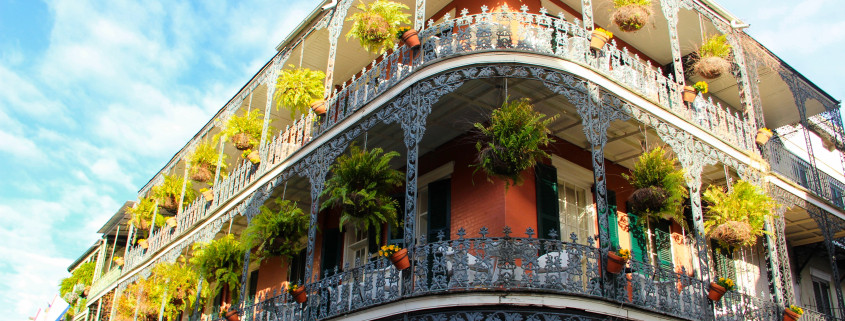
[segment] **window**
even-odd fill
[[[342,234],[338,228],[328,229],[323,232],[323,242],[322,246],[320,272],[324,278],[326,270],[333,271],[337,267],[340,271],[342,268],[342,249],[343,244],[342,239]],[[295,278],[291,278],[292,281],[301,280],[305,277],[303,272],[302,276]],[[305,260],[303,259],[303,265]]]
[[[369,258],[369,234],[367,230],[361,230],[351,226],[349,226],[344,229],[348,229],[347,238],[347,256],[345,262],[349,264],[350,267],[355,267],[366,262]]]
[[[449,178],[454,170],[454,162],[450,162],[419,177],[418,181],[416,230],[417,242],[419,242],[419,237],[425,235],[427,242],[433,242],[437,241],[437,233],[443,231],[445,237],[444,240],[448,240],[450,231],[450,207],[451,183]]]
[[[564,241],[571,241],[570,235],[574,233],[577,237],[579,243],[587,244],[587,238],[594,234],[595,216],[592,204],[592,195],[589,189],[561,179],[558,183],[559,196],[560,226],[559,230]]]
[[[813,284],[814,298],[816,306],[817,311],[827,315],[832,315],[831,307],[830,302],[830,290],[829,282],[823,280],[819,278],[813,277]]]
[[[538,237],[546,238],[549,231],[553,228],[559,235],[559,239],[566,242],[571,242],[571,236],[573,232],[577,237],[577,242],[581,244],[588,244],[588,239],[596,234],[595,228],[596,224],[596,216],[591,187],[594,183],[593,172],[555,155],[552,155],[552,167],[543,165],[535,168],[537,172],[537,182],[539,233]],[[544,198],[553,195],[555,199],[553,204],[545,202]],[[612,191],[608,191],[608,199],[611,200]],[[555,213],[554,217],[549,215],[552,209]],[[553,222],[555,226],[545,226]]]

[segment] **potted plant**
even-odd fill
[[[699,81],[692,86],[684,86],[683,99],[686,102],[694,102],[698,92],[707,93],[709,87],[707,83],[703,81]]]
[[[396,38],[402,42],[411,49],[417,49],[420,47],[421,43],[418,36],[418,32],[414,29],[410,27],[402,27],[397,29]]]
[[[291,63],[290,68],[283,70],[278,76],[276,84],[276,90],[274,95],[277,111],[280,107],[291,111],[291,119],[295,119],[297,111],[303,114],[308,113],[309,108],[318,114],[325,114],[325,101],[323,101],[325,72],[317,70],[313,71],[308,68],[296,68]]]
[[[487,126],[475,122],[474,127],[479,130],[481,138],[476,144],[478,154],[475,166],[475,171],[482,170],[487,174],[488,181],[493,182],[490,177],[497,177],[505,182],[506,189],[511,185],[521,185],[523,181],[521,173],[526,169],[533,168],[538,160],[550,157],[541,147],[555,141],[549,137],[550,132],[546,126],[556,119],[558,115],[544,119],[545,115],[535,111],[528,98],[505,102],[501,108],[493,111]]]
[[[113,260],[117,265],[122,267],[123,266],[125,262],[123,257],[115,257]]]
[[[633,213],[642,214],[646,217],[653,219],[672,219],[685,227],[687,226],[683,217],[683,205],[689,194],[685,185],[684,170],[676,167],[677,159],[667,157],[666,152],[663,148],[658,146],[642,154],[638,159],[630,176],[623,173],[622,176],[636,189],[628,198],[630,209]],[[644,224],[647,220],[641,220]]]
[[[354,21],[351,29],[346,36],[347,40],[350,38],[357,38],[361,46],[368,51],[382,53],[387,49],[392,48],[394,44],[394,37],[398,33],[400,24],[410,24],[409,18],[411,15],[403,12],[403,10],[410,10],[408,6],[396,2],[385,0],[377,0],[368,4],[362,2],[356,6],[360,11],[347,18],[347,21]]]
[[[731,52],[731,47],[727,42],[726,35],[713,35],[705,40],[705,41],[698,51],[699,56],[692,69],[706,79],[714,79],[719,77],[723,73],[729,71],[731,64],[727,59]]]
[[[229,234],[218,239],[208,242],[200,242],[192,244],[193,255],[190,262],[194,269],[205,278],[206,282],[210,285],[210,289],[209,297],[216,297],[227,284],[232,298],[237,298],[241,275],[241,269],[243,266],[244,252],[239,242],[235,239],[233,235]]]
[[[175,211],[179,204],[179,199],[182,195],[183,183],[184,181],[184,194],[183,207],[192,202],[196,197],[196,193],[193,188],[192,183],[190,180],[185,181],[181,175],[173,174],[175,175],[165,175],[162,184],[152,187],[152,198],[158,201],[158,207],[171,211]]]
[[[390,245],[382,246],[378,253],[380,257],[381,256],[386,258],[390,260],[397,270],[404,270],[410,267],[410,261],[409,261],[407,249],[401,249],[397,246],[393,244]]]
[[[147,240],[142,238],[143,239],[138,239],[136,242],[140,247],[147,250],[149,245]]]
[[[363,150],[353,144],[348,155],[343,155],[337,159],[337,163],[331,167],[332,177],[326,181],[324,190],[320,196],[329,196],[320,208],[341,207],[340,228],[342,229],[345,223],[349,222],[359,230],[366,230],[371,227],[375,229],[378,241],[382,224],[386,222],[395,226],[398,202],[389,196],[390,192],[403,184],[405,175],[401,172],[390,168],[390,162],[394,157],[399,156],[398,152],[393,151],[383,154],[382,148],[375,148],[369,151]]]
[[[256,260],[260,263],[264,258],[273,257],[281,257],[289,260],[307,245],[306,240],[310,217],[292,201],[276,198],[275,203],[279,209],[275,211],[266,206],[260,206],[260,213],[255,216],[241,235],[240,243],[244,251],[254,250]]]
[[[191,153],[186,157],[190,165],[189,170],[189,179],[199,182],[208,182],[213,179],[218,168],[217,164],[219,159],[221,160],[220,165],[220,171],[221,175],[226,175],[226,170],[228,166],[226,162],[228,155],[224,153],[219,153],[215,148],[211,142],[205,141],[199,143]],[[222,155],[222,159],[218,158]]]
[[[152,217],[155,212],[155,201],[151,198],[143,198],[136,204],[137,205],[127,210],[132,215],[131,220],[132,224],[139,230],[149,230],[151,225],[154,224],[158,227],[165,225],[165,220],[161,214],[156,213],[155,218]]]
[[[213,201],[214,197],[213,191],[207,188],[202,188],[201,187],[200,192],[206,200],[207,201],[209,202]]]
[[[653,13],[651,6],[651,0],[613,0],[614,6],[614,11],[610,18],[610,19],[622,32],[634,32],[639,30],[648,23]]]
[[[789,308],[785,309],[784,317],[783,321],[797,321],[804,312],[802,308],[794,305],[790,305]]]
[[[221,315],[228,321],[240,321],[239,315],[237,309],[231,306],[225,306],[221,308]]]
[[[708,298],[713,301],[719,301],[722,297],[727,291],[731,291],[735,289],[735,284],[733,280],[729,278],[719,277],[715,282],[711,282],[708,295]]]
[[[242,152],[241,158],[249,160],[252,164],[257,164],[261,162],[260,157],[258,149],[254,151],[250,149],[248,149]]]
[[[286,286],[286,290],[293,298],[297,303],[305,303],[307,300],[307,294],[305,291],[305,287],[294,284],[288,283]]]
[[[777,204],[762,189],[743,180],[739,180],[728,194],[721,186],[712,185],[702,194],[702,199],[710,204],[706,214],[704,225],[705,231],[709,237],[717,240],[721,245],[729,250],[744,246],[753,246],[756,242],[758,237],[768,232],[764,231],[764,224],[771,211]]]
[[[223,137],[229,138],[235,147],[239,150],[244,150],[251,149],[258,144],[262,137],[264,117],[264,115],[259,109],[253,109],[250,111],[243,110],[243,116],[233,115],[228,119],[222,131],[214,136],[213,140],[216,141]],[[276,129],[268,125],[267,131],[263,133],[265,136]]]
[[[626,249],[621,249],[615,252],[613,251],[608,252],[607,257],[607,272],[615,274],[620,273],[627,263],[630,258],[630,250]]]
[[[95,272],[96,266],[96,262],[87,262],[79,265],[71,271],[71,276],[61,279],[59,286],[60,286],[59,293],[62,298],[72,307],[68,312],[70,314],[80,311],[80,307],[84,308],[87,301],[85,298],[88,297]]]
[[[592,36],[590,45],[592,49],[597,50],[602,50],[604,46],[607,42],[613,38],[613,33],[609,31],[602,28],[597,28],[592,32]]]
[[[773,135],[773,131],[765,127],[763,128],[758,129],[755,140],[757,144],[761,145],[765,145],[771,138]]]
[[[177,217],[170,217],[165,220],[166,224],[171,228],[175,228],[178,226],[178,222],[176,218]]]

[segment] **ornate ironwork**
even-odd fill
[[[814,219],[821,230],[824,238],[824,243],[828,253],[827,257],[831,266],[832,279],[837,283],[841,280],[838,266],[837,265],[836,252],[835,248],[837,245],[841,246],[835,236],[836,233],[845,231],[845,221],[812,204],[807,204],[805,209],[810,216]],[[837,297],[837,302],[839,309],[839,318],[845,319],[845,301],[843,301],[843,293],[840,286],[834,286]]]

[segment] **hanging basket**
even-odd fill
[[[310,105],[311,110],[318,115],[323,115],[326,113],[325,100],[319,99],[321,100],[317,100],[313,101]]]
[[[626,262],[622,257],[617,255],[617,254],[612,252],[608,252],[607,257],[608,258],[607,262],[607,272],[615,274],[620,273],[625,266]]]
[[[761,145],[765,145],[771,138],[773,136],[773,132],[767,128],[759,128],[757,132],[755,140],[757,144]]]
[[[665,189],[658,187],[648,187],[635,190],[630,196],[628,200],[631,207],[631,211],[635,213],[655,213],[660,212],[663,208],[667,199],[669,198],[669,194]]]
[[[402,249],[389,256],[389,260],[393,263],[397,270],[404,270],[410,268],[410,262],[408,257],[408,253],[407,249]]]
[[[752,244],[756,241],[756,237],[752,232],[752,228],[750,224],[746,222],[728,221],[715,227],[710,231],[709,236],[714,239],[721,241],[732,247],[738,247],[747,244]]]
[[[138,229],[143,230],[149,230],[150,225],[149,221],[145,220],[142,219],[137,227]]]
[[[171,228],[176,228],[178,224],[177,220],[175,217],[171,217],[166,220],[166,224]]]
[[[159,202],[159,206],[163,209],[165,209],[169,211],[174,211],[177,209],[178,205],[177,201],[175,196],[167,196],[169,197],[165,197]]]
[[[305,287],[301,286],[296,290],[291,292],[291,294],[294,299],[297,303],[305,303],[307,300],[307,295],[305,291]]]
[[[709,57],[704,57],[698,60],[693,67],[694,71],[704,78],[710,80],[718,78],[725,72],[729,71],[731,66],[729,62],[724,58],[711,56]]]
[[[202,163],[197,166],[196,170],[192,172],[190,178],[195,181],[200,182],[207,182],[213,178],[214,173],[210,169],[211,165],[207,163]]]
[[[203,197],[205,198],[207,202],[209,202],[213,201],[214,197],[213,191],[211,190],[207,190],[202,192]]]
[[[250,149],[254,146],[250,143],[250,138],[248,134],[244,133],[239,133],[234,135],[230,139],[234,146],[239,150],[245,150]]]
[[[592,33],[592,39],[591,37],[590,47],[595,50],[602,50],[605,45],[609,39],[609,38],[605,33],[594,30]]]
[[[224,318],[228,321],[240,321],[239,315],[237,310],[236,310],[233,309],[225,313]]]
[[[652,10],[650,6],[630,4],[620,7],[611,15],[610,19],[622,32],[634,32],[639,30],[648,23],[652,14]]]
[[[404,32],[401,38],[402,42],[404,42],[409,48],[413,49],[417,49],[420,47],[421,43],[418,36],[418,32],[413,29],[407,30],[409,31]]]
[[[390,26],[385,18],[377,14],[371,14],[364,17],[361,21],[365,27],[365,31],[362,36],[369,42],[374,43],[379,43],[383,42],[386,38],[392,36],[389,32]]]
[[[683,96],[683,100],[686,102],[693,102],[695,99],[697,94],[695,89],[693,87],[689,86],[684,86]]]
[[[796,321],[802,316],[789,309],[785,309],[784,314],[784,316],[783,320],[786,321]]]
[[[719,301],[726,292],[725,288],[715,283],[710,282],[710,286],[708,296],[709,299],[715,302],[715,301]]]

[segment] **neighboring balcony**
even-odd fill
[[[767,157],[772,170],[788,178],[794,182],[835,205],[840,208],[845,209],[845,184],[824,171],[814,168],[811,163],[787,149],[781,139],[776,137],[767,143],[768,153]]]

